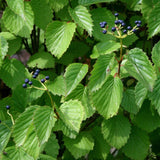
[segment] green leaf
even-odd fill
[[[39,107],[34,113],[34,117],[33,122],[35,126],[36,133],[38,137],[40,144],[44,144],[43,143],[48,141],[48,137],[49,138],[53,127],[57,119],[53,116],[55,116],[53,109],[54,108],[43,106],[45,107]]]
[[[92,129],[91,134],[94,139],[94,146],[93,150],[89,153],[89,159],[97,159],[106,160],[108,153],[109,155],[110,147],[103,137],[102,133],[101,132],[101,128],[97,126],[98,127],[93,128],[93,131]]]
[[[149,144],[150,146],[149,138],[146,132],[136,127],[133,127],[131,131],[131,134],[129,139],[128,140],[127,144],[123,147],[122,151],[124,152],[126,156],[132,159],[140,160],[144,160],[145,158],[148,154]]]
[[[153,92],[152,91],[149,95],[149,99],[150,99],[152,103],[155,107],[157,110],[160,116],[160,97],[159,99],[160,95],[160,78],[159,76],[155,83],[154,87]]]
[[[151,106],[149,101],[145,101],[144,104],[143,104],[141,109],[134,119],[134,121],[138,127],[139,127],[144,130],[148,132],[151,132],[157,128],[160,127],[160,118],[156,111],[151,107],[153,106]]]
[[[123,45],[128,46],[132,45],[137,39],[138,41],[138,37],[134,34],[130,35],[123,39]]]
[[[156,8],[153,8],[149,16],[148,21],[148,26],[149,30],[148,28],[149,34],[148,38],[149,37],[150,38],[159,33],[160,31],[160,21],[159,23],[160,19],[160,3],[157,3],[155,7]]]
[[[39,157],[41,157],[37,160],[56,160],[56,158],[54,158],[45,154],[40,154]]]
[[[99,57],[93,67],[93,69],[91,73],[91,76],[89,80],[90,80],[89,83],[89,88],[91,91],[95,91],[99,89],[103,85],[106,80],[106,79],[110,73],[110,64],[111,60],[113,57],[114,56],[110,54],[108,55],[104,55]]]
[[[78,133],[80,129],[80,126],[82,122],[84,115],[84,109],[80,102],[77,100],[71,100],[69,101],[64,103],[60,106],[60,110],[62,113],[60,114],[59,112],[60,116],[60,117],[63,122],[69,129],[77,132]]]
[[[34,158],[27,154],[20,146],[20,148],[18,147],[12,146],[7,148],[6,147],[5,152],[8,154],[6,155],[2,154],[2,160],[10,160],[8,159],[12,160],[10,159],[15,160],[23,160],[21,159],[26,160],[34,160]]]
[[[146,55],[141,49],[136,48],[131,50],[130,50],[127,56],[128,61],[125,64],[125,68],[130,74],[131,75],[144,85],[148,90],[152,91],[153,89],[153,87],[156,77],[154,70],[151,63]]]
[[[1,36],[0,37],[0,67],[1,67],[3,60],[5,57],[8,51],[8,44],[5,38]]]
[[[11,121],[2,121],[0,124],[0,154],[5,148],[6,147],[11,135],[11,127],[12,125]]]
[[[66,85],[64,77],[62,75],[58,76],[56,79],[55,78],[53,82],[50,82],[46,84],[47,87],[50,92],[54,95],[60,95],[58,96],[62,95],[65,96],[66,94]]]
[[[28,62],[28,66],[32,68],[36,68],[35,67],[42,69],[47,68],[54,68],[55,64],[55,60],[51,54],[47,52],[41,52],[37,53],[30,57],[29,61]]]
[[[75,138],[77,139],[71,139],[67,137],[64,137],[64,143],[67,148],[71,153],[74,157],[76,159],[80,158],[80,157],[84,156],[90,152],[90,150],[92,150],[94,145],[94,141],[90,134],[89,134],[86,132],[82,132]]]
[[[75,31],[76,27],[76,25],[74,23],[70,22],[71,23],[57,21],[53,21],[55,22],[50,23],[47,28],[46,31],[45,35],[46,39],[46,44],[49,51],[59,59],[62,56],[69,46]]]
[[[16,14],[22,17],[23,18],[25,17],[24,13],[25,15],[24,10],[24,1],[22,0],[13,0],[15,1],[11,0],[6,0],[7,3],[9,8]]]
[[[116,42],[112,41],[104,41],[106,42],[101,42],[95,45],[93,49],[92,53],[90,57],[93,59],[95,59],[99,57],[101,55],[111,54],[112,53],[113,55],[113,52],[118,50],[120,48],[120,44]]]
[[[32,0],[31,2],[31,6],[34,13],[34,18],[36,26],[37,26],[42,29],[45,30],[46,27],[49,23],[50,22],[52,21],[53,14],[51,9],[49,5],[45,0]]]
[[[147,94],[147,90],[142,84],[138,82],[135,88],[135,101],[139,108],[141,108],[142,105],[145,98],[146,98]]]
[[[28,2],[24,2],[24,16],[21,17],[21,16],[15,13],[10,9],[7,7],[4,12],[2,17],[3,21],[4,24],[7,29],[8,30],[12,33],[20,36],[23,37],[29,38],[30,36],[30,34],[33,28],[34,21],[34,17],[33,12],[29,3]]]
[[[74,9],[70,8],[69,7],[69,12],[71,16],[75,22],[76,23],[81,27],[87,31],[88,31],[89,35],[92,36],[93,25],[92,21],[91,16],[87,8],[83,6],[80,5],[75,8]]]
[[[133,89],[128,89],[123,92],[123,97],[121,105],[122,105],[124,109],[130,113],[137,114],[137,113],[139,110],[141,106],[138,106],[136,103],[135,97],[135,93]]]
[[[93,104],[96,108],[99,113],[104,117],[107,119],[112,117],[113,116],[117,114],[120,104],[122,99],[123,85],[121,81],[118,77],[109,76],[106,81],[99,90],[93,93],[92,94]]]
[[[17,85],[22,84],[27,74],[27,70],[26,72],[24,65],[19,61],[15,59],[10,59],[10,61],[7,57],[3,63],[3,65],[0,70],[0,77],[4,82],[7,86],[13,89],[14,87],[15,89]]]
[[[104,138],[111,146],[116,148],[119,149],[126,144],[130,134],[131,128],[131,126],[128,119],[121,115],[118,115],[108,120],[104,120],[102,123],[102,131]]]
[[[45,146],[44,150],[47,154],[48,155],[52,156],[53,158],[57,159],[57,156],[59,152],[59,148],[60,148],[58,143],[58,139],[57,141],[55,134],[51,134],[50,139],[49,137],[48,141]]]
[[[85,76],[88,71],[88,65],[79,63],[72,63],[74,64],[70,64],[66,69],[66,71],[64,75],[66,82],[67,91],[67,95],[68,95],[72,92],[71,91],[75,89],[76,87],[81,81]]]
[[[78,0],[79,4],[84,5],[88,5],[100,3],[105,2],[112,2],[116,0]]]

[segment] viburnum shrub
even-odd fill
[[[0,96],[0,160],[70,160],[74,159],[83,160],[125,160],[129,159],[138,160],[151,160],[160,158],[160,59],[160,4],[159,0],[43,0],[0,0],[0,85],[1,89]]]

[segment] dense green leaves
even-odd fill
[[[123,116],[119,115],[118,116],[114,116],[114,117],[108,120],[104,120],[102,123],[102,132],[105,139],[111,146],[117,148],[117,149],[121,148],[124,144],[126,144],[130,134],[131,127],[129,122],[128,119]]]
[[[130,74],[131,75],[144,85],[147,89],[151,91],[153,90],[153,86],[156,78],[156,76],[151,63],[146,55],[141,49],[136,48],[131,50],[130,50],[127,56],[127,60],[128,60],[125,65],[125,68]]]
[[[82,6],[78,5],[80,6],[78,6],[75,8],[74,9],[70,8],[69,9],[70,14],[75,22],[81,27],[87,31],[88,31],[88,32],[91,37],[92,33],[93,27],[91,16],[88,11],[86,7]]]
[[[51,23],[47,27],[45,35],[46,37],[46,44],[49,51],[58,58],[60,58],[64,53],[67,49],[68,48],[71,41],[76,28],[76,26],[75,24],[71,22],[67,23],[65,22],[55,21]]]
[[[112,2],[116,0],[79,0],[79,4],[85,5],[89,5],[103,2]]]
[[[109,76],[106,81],[99,90],[93,93],[92,95],[93,103],[97,110],[101,115],[107,119],[111,117],[112,117],[117,114],[122,98],[123,85],[121,81],[118,77],[115,77]]]

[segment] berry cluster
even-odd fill
[[[115,15],[116,19],[114,23],[116,24],[114,25],[116,26],[112,27],[111,32],[106,30],[108,29],[108,27],[107,22],[100,22],[100,27],[103,28],[103,34],[107,34],[106,33],[113,35],[117,38],[124,38],[128,35],[130,35],[136,32],[139,28],[140,26],[141,28],[141,22],[140,20],[136,20],[135,23],[136,24],[133,28],[130,26],[128,26],[125,28],[126,25],[124,21],[119,19],[118,18],[119,14],[117,13],[113,14]],[[115,31],[117,31],[117,34],[115,34]]]

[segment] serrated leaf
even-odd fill
[[[71,139],[67,137],[64,137],[64,143],[67,148],[71,153],[74,157],[75,158],[77,159],[83,156],[85,156],[88,152],[89,154],[89,151],[93,149],[94,143],[94,141],[90,134],[89,134],[86,132],[82,132],[75,138],[77,139]]]
[[[140,49],[137,48],[130,50],[127,56],[127,60],[128,60],[125,64],[125,68],[130,74],[131,75],[144,85],[148,90],[152,91],[153,89],[153,87],[156,77],[154,70],[150,61],[149,62],[147,55]]]
[[[5,38],[1,36],[0,37],[0,67],[1,67],[3,60],[5,57],[8,51],[8,44]]]
[[[142,84],[138,82],[135,88],[135,101],[139,108],[141,108],[142,105],[145,98],[146,98],[147,94],[147,90]]]
[[[151,132],[157,128],[160,127],[160,117],[156,111],[151,107],[153,106],[151,106],[149,101],[145,101],[143,105],[142,106],[142,107],[137,115],[135,116],[134,121],[137,126],[144,130],[148,132]]]
[[[57,141],[55,134],[51,134],[50,138],[49,138],[47,143],[46,144],[44,149],[48,156],[49,155],[53,157],[53,158],[57,159],[57,156],[59,152],[59,148],[60,148],[58,143],[58,139]]]
[[[141,106],[138,106],[136,103],[135,97],[135,93],[133,89],[128,89],[123,92],[123,97],[121,105],[122,105],[124,109],[130,113],[137,114],[137,113],[139,110]],[[140,96],[139,98],[141,98]]]
[[[67,93],[65,94],[69,95],[71,92],[71,91],[75,89],[76,87],[85,76],[88,71],[88,65],[79,63],[73,63],[69,65],[66,69],[66,71],[64,75],[66,81]]]
[[[46,45],[49,51],[59,59],[62,56],[69,46],[75,31],[76,27],[76,25],[74,23],[70,22],[71,23],[57,21],[53,21],[55,22],[50,23],[47,28],[46,31],[45,35],[46,39]]]
[[[121,115],[117,115],[119,116],[114,116],[114,117],[108,120],[104,120],[102,123],[102,131],[104,138],[111,146],[116,148],[119,149],[126,144],[130,134],[131,128],[131,126],[128,119]]]
[[[14,87],[15,89],[17,85],[22,84],[22,83],[24,80],[27,74],[27,73],[23,64],[19,61],[15,59],[10,59],[10,61],[7,57],[4,61],[2,66],[0,70],[0,77],[4,82],[7,86],[13,89]]]
[[[157,3],[155,7],[156,8],[153,8],[149,16],[148,21],[148,26],[149,30],[148,28],[149,34],[148,38],[149,37],[150,38],[159,33],[160,31],[160,21],[159,23],[160,19],[160,3]]]
[[[34,113],[34,117],[33,122],[35,127],[36,133],[38,137],[40,144],[42,144],[47,141],[50,136],[52,129],[57,119],[53,116],[55,116],[53,109],[51,107],[47,107],[43,106],[45,107],[41,107],[37,109]]]
[[[2,158],[2,160],[10,160],[8,159],[17,160],[22,160],[20,159],[27,160],[34,160],[34,158],[27,154],[20,146],[20,148],[18,147],[12,146],[5,149],[5,150],[7,154],[8,155],[4,155],[3,153]]]
[[[53,82],[50,82],[46,84],[49,91],[54,95],[60,95],[58,96],[62,95],[65,96],[66,94],[66,85],[64,77],[61,75],[55,78]]]
[[[144,160],[145,158],[148,154],[149,144],[150,146],[149,138],[146,132],[138,128],[133,126],[131,132],[130,138],[129,138],[127,143],[122,149],[122,150],[125,154],[128,157],[132,159],[140,160]]]
[[[117,114],[120,104],[122,99],[123,85],[121,81],[118,77],[109,76],[106,81],[99,90],[93,93],[92,94],[93,104],[96,108],[99,113],[104,117],[107,119],[112,117]]]
[[[42,29],[45,30],[46,27],[49,23],[50,22],[52,21],[53,14],[51,9],[49,5],[45,0],[32,0],[30,4],[31,4],[32,9],[34,13],[34,18],[36,26],[37,26]]]
[[[10,121],[2,121],[0,124],[0,154],[5,148],[6,147],[11,135],[11,130],[12,122]]]
[[[98,127],[93,128],[93,131],[92,129],[91,134],[94,140],[94,147],[92,151],[90,152],[88,157],[90,158],[88,159],[97,159],[106,160],[108,153],[109,155],[110,147],[103,137],[102,133],[101,132],[101,128],[97,126]]]
[[[70,101],[63,103],[60,107],[60,111],[63,113],[61,117],[61,114],[60,117],[63,122],[69,129],[77,132],[78,133],[80,129],[80,126],[82,122],[84,115],[84,109],[80,102],[76,100],[70,100]]]
[[[116,0],[78,0],[79,4],[84,5],[88,5],[100,3],[105,2],[112,2]]]
[[[123,45],[128,46],[132,45],[137,39],[138,41],[138,37],[134,34],[130,35],[123,39]]]
[[[48,68],[54,68],[55,64],[55,60],[51,54],[47,52],[41,52],[37,53],[30,57],[30,58],[27,64],[28,64],[28,66],[32,68],[36,67],[41,69]]]
[[[114,56],[110,54],[108,55],[104,55],[99,57],[93,67],[93,69],[91,73],[90,79],[88,80],[90,80],[88,86],[89,84],[89,88],[91,91],[95,91],[99,89],[103,85],[106,80],[107,77],[110,73],[110,64],[111,60],[113,57]]]
[[[74,9],[70,8],[69,7],[69,12],[71,16],[75,22],[76,23],[81,27],[87,31],[88,31],[89,35],[92,36],[93,25],[91,16],[87,8],[83,6],[80,5],[75,8]]]
[[[3,18],[3,22],[5,26],[10,32],[20,36],[23,37],[29,38],[30,36],[30,34],[33,28],[34,21],[34,17],[33,12],[29,3],[28,2],[24,2],[24,17],[22,17],[19,15],[15,13],[10,9],[7,7],[4,12],[3,15],[2,20]]]

